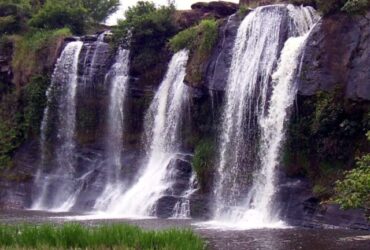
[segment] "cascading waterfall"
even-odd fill
[[[171,161],[176,158],[180,150],[179,131],[183,114],[184,105],[188,97],[188,88],[183,82],[185,75],[185,69],[188,58],[188,51],[183,50],[174,55],[168,67],[168,71],[155,96],[152,102],[145,119],[145,129],[146,145],[150,145],[148,149],[148,159],[145,167],[139,175],[137,182],[117,199],[113,200],[105,210],[111,214],[116,214],[126,216],[150,216],[155,214],[155,204],[165,191],[171,188],[172,184],[170,180],[173,169]]]
[[[216,191],[216,205],[215,220],[236,226],[256,228],[260,227],[276,226],[280,223],[271,210],[271,200],[275,191],[274,178],[274,172],[278,162],[279,151],[284,135],[284,124],[287,118],[287,110],[293,103],[296,91],[294,82],[307,33],[318,17],[312,8],[277,5],[272,5],[258,8],[246,17],[239,28],[233,51],[233,58],[226,93],[226,101],[223,112],[222,133],[220,140],[219,179]],[[282,50],[284,42],[289,37],[295,37],[288,40]],[[273,73],[277,65],[277,71]],[[280,52],[281,56],[278,64]]]
[[[100,197],[96,201],[94,208],[97,210],[105,210],[107,205],[117,198],[123,191],[124,186],[120,181],[120,173],[122,165],[121,161],[121,157],[123,145],[124,117],[124,104],[127,91],[129,67],[129,50],[119,49],[118,55],[116,57],[116,61],[106,76],[106,81],[111,82],[110,91],[110,100],[108,116],[108,126],[106,138],[106,153],[108,158],[107,183],[105,189]]]
[[[82,41],[76,41],[68,43],[59,58],[54,71],[51,84],[47,92],[48,104],[45,110],[41,128],[41,168],[37,175],[36,181],[40,183],[43,182],[39,196],[33,204],[32,209],[43,210],[68,211],[74,204],[75,196],[70,194],[75,193],[75,188],[71,183],[73,180],[75,157],[74,153],[75,149],[75,144],[74,140],[76,117],[76,102],[75,98],[76,94],[78,73],[78,63],[79,55],[83,45]],[[46,167],[47,141],[47,136],[51,113],[57,118],[55,122],[57,131],[55,147],[55,162],[58,167],[55,172],[47,174],[44,172]],[[55,106],[56,110],[50,110]]]

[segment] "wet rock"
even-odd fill
[[[169,181],[173,183],[171,190],[166,191],[168,194],[180,196],[189,188],[190,184],[190,180],[192,173],[192,167],[190,162],[182,159],[172,159],[168,166],[169,170],[171,174],[170,179]]]
[[[226,19],[222,24],[219,29],[219,35],[217,44],[214,49],[210,57],[206,72],[207,88],[213,90],[224,90],[226,86],[230,67],[232,59],[232,51],[234,46],[234,42],[237,34],[238,28],[242,20],[242,18],[238,15],[233,15]]]
[[[357,16],[355,17],[343,14],[336,14],[322,19],[312,32],[308,40],[302,67],[302,72],[299,87],[299,94],[304,95],[312,95],[319,91],[330,91],[336,88],[341,88],[345,90],[345,94],[347,98],[355,100],[370,100],[370,63],[370,20],[365,16]]]
[[[80,39],[80,37],[74,36],[70,36],[72,37],[68,37],[63,40],[66,42],[70,42],[79,41]]]
[[[172,216],[174,211],[173,210],[177,202],[179,202],[181,199],[179,197],[171,196],[162,196],[157,202],[155,206],[155,215],[160,218],[168,218]]]
[[[274,211],[280,211],[281,218],[289,224],[295,226],[301,226],[313,228],[344,228],[355,229],[370,230],[370,225],[368,222],[364,211],[360,209],[356,209],[344,210],[340,209],[338,205],[332,204],[321,204],[319,199],[316,198],[312,193],[312,187],[308,180],[303,178],[288,178],[282,174],[279,177],[278,191],[276,197]]]

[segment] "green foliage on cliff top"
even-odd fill
[[[13,36],[14,44],[14,49],[12,63],[14,77],[13,82],[17,84],[20,83],[28,83],[31,77],[38,74],[43,74],[45,70],[50,70],[53,66],[54,62],[54,58],[56,58],[58,53],[58,49],[65,37],[71,36],[71,32],[67,27],[62,29],[54,30],[33,30],[22,36]]]
[[[217,41],[218,31],[218,21],[211,19],[202,20],[198,25],[185,30],[178,33],[177,35],[170,39],[169,44],[172,51],[176,52],[182,49],[186,48],[190,50],[195,49],[199,50],[199,53],[205,54],[210,53],[214,45]]]
[[[87,12],[79,2],[75,0],[67,0],[63,1],[55,0],[47,0],[44,6],[31,18],[29,23],[31,27],[46,29],[58,29],[62,28],[67,27],[71,29],[73,33],[78,34],[83,34],[85,27],[85,21],[87,17]]]
[[[173,21],[173,14],[175,10],[174,6],[164,7],[164,6],[157,8],[153,3],[140,1],[134,6],[129,8],[125,13],[125,20],[119,21],[118,26],[113,29],[113,41],[116,46],[122,46],[126,48],[130,48],[130,73],[134,76],[140,76],[143,82],[159,82],[163,76],[168,60],[168,52],[164,49],[169,37],[174,35],[177,29]]]
[[[204,74],[204,65],[207,61],[218,38],[218,21],[211,19],[202,20],[199,24],[195,26],[180,32],[169,41],[169,46],[174,53],[182,49],[188,49],[191,51],[189,60],[188,62],[186,79],[185,80],[194,86],[198,86],[202,85]]]
[[[45,225],[0,225],[0,247],[10,248],[39,249],[137,249],[146,250],[159,249],[168,250],[172,249],[185,250],[200,250],[205,249],[205,244],[201,238],[189,230],[172,229],[161,231],[146,231],[139,228],[140,227],[119,224],[115,225],[106,225],[94,227],[87,227],[77,224],[56,225]]]

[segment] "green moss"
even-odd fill
[[[203,190],[206,188],[208,177],[209,171],[211,170],[213,163],[214,154],[214,150],[215,150],[213,141],[212,141],[208,139],[203,139],[196,146],[192,164],[197,176],[201,189]]]
[[[199,24],[195,26],[180,32],[169,41],[169,46],[174,53],[182,49],[190,49],[190,56],[187,67],[187,73],[185,81],[189,83],[193,86],[198,87],[202,85],[203,81],[205,67],[204,66],[208,59],[211,54],[212,50],[216,43],[218,38],[218,21],[212,19],[202,20]]]
[[[191,49],[192,47],[193,49],[194,42],[196,39],[198,35],[198,32],[197,27],[193,27],[182,31],[172,38],[170,39],[169,44],[172,51],[177,52],[185,48]]]
[[[42,76],[35,76],[27,86],[18,91],[13,91],[3,96],[0,105],[0,168],[12,167],[12,158],[13,154],[28,137],[38,135],[43,113],[46,103],[46,89],[49,83],[49,78]]]
[[[295,117],[291,119],[287,133],[286,151],[284,155],[284,165],[287,173],[292,176],[305,176],[309,178],[316,187],[315,193],[322,199],[329,199],[334,193],[334,185],[337,180],[342,178],[344,171],[354,167],[356,156],[362,152],[367,152],[368,148],[368,144],[364,135],[370,128],[370,125],[368,117],[370,108],[369,103],[363,102],[356,102],[348,100],[343,96],[344,90],[339,89],[329,92],[318,92],[315,96],[309,97],[304,97],[300,96],[298,100],[298,111]]]
[[[36,76],[32,78],[30,83],[25,87],[24,92],[24,101],[26,102],[26,106],[24,110],[24,115],[25,125],[28,129],[28,134],[34,135],[38,135],[40,131],[41,122],[43,117],[43,113],[47,103],[47,99],[46,92],[51,80],[46,76]]]
[[[12,92],[2,97],[0,108],[0,168],[12,167],[11,157],[14,150],[18,148],[20,144],[24,139],[24,135],[21,124],[21,113],[19,113],[20,104],[19,103],[19,99],[16,93]]]

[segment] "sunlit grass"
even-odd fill
[[[78,224],[67,224],[55,226],[50,224],[38,225],[31,225],[26,224],[22,225],[0,225],[0,248],[3,249],[108,249],[138,249],[142,250],[146,249],[187,250],[205,249],[204,242],[190,230],[177,230],[173,229],[161,231],[145,231],[136,226],[120,225],[85,226]]]

